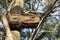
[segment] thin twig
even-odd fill
[[[57,32],[59,31],[55,31],[45,30],[40,32],[47,32],[51,33],[52,31],[52,33]]]
[[[49,14],[52,16],[60,16],[60,14]]]
[[[10,3],[10,4],[8,8],[7,9],[7,10],[4,15],[6,16],[7,13],[8,15],[8,13],[11,9],[13,5],[13,3],[16,1],[14,0]]]
[[[5,40],[13,40],[13,35],[12,37],[11,31],[9,27],[8,21],[5,15],[4,14],[1,18],[6,32],[6,35]]]
[[[34,33],[29,40],[35,40],[38,33],[40,31],[41,25],[44,19],[46,19],[47,15],[49,15],[52,9],[52,8],[55,4],[57,0],[56,0],[49,9],[48,12],[45,13],[45,14],[40,21]]]
[[[10,11],[12,7],[14,2],[16,1],[14,0],[13,0],[7,10],[8,11]]]

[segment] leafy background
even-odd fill
[[[46,21],[46,23],[45,21],[39,33],[38,34],[37,38],[35,39],[38,40],[59,40],[60,38],[60,16],[51,16],[47,18]],[[25,3],[24,10],[23,8],[24,12],[25,12],[29,10],[30,9],[34,10],[36,12],[40,13],[44,13],[48,10],[51,5],[51,3],[52,5],[55,0],[27,0]],[[28,40],[31,35],[32,35],[35,30],[35,27],[34,29],[30,28],[23,28],[25,29],[20,29],[21,33],[21,40]],[[0,0],[0,15],[4,13],[11,2],[13,0]],[[57,8],[52,11],[54,11],[53,14],[60,14],[60,6],[57,5],[60,5],[60,0],[57,0],[59,1],[55,3],[57,4],[54,5],[54,7],[57,6],[59,7],[55,7]],[[1,21],[0,22],[0,39],[2,39],[3,31],[4,30],[2,25],[3,25]],[[51,13],[52,13],[52,12],[51,11]]]

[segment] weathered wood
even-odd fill
[[[6,35],[5,40],[13,40],[13,39],[9,26],[7,19],[5,15],[3,15],[2,18],[3,24],[6,31]]]
[[[15,0],[15,5],[14,3],[13,7],[18,6],[20,6],[23,10],[24,6],[24,0]]]
[[[3,24],[6,31],[6,33],[5,40],[20,40],[20,32],[16,31],[18,30],[11,31],[9,25],[8,21],[5,15],[3,15],[2,18]]]
[[[40,18],[36,16],[37,17],[31,16],[27,16],[21,15],[15,16],[17,15],[13,16],[13,15],[9,17],[9,22],[13,24],[17,23],[15,22],[19,23],[20,22],[29,24],[30,23],[39,23],[40,19]]]
[[[36,16],[35,17],[33,16],[19,15],[14,15],[16,16],[11,15],[8,20],[10,24],[10,26],[11,28],[13,24],[13,29],[14,27],[17,28],[17,27],[24,28],[35,28],[39,22],[40,20],[40,18]],[[21,25],[21,23],[22,23],[22,24]]]
[[[12,31],[11,32],[13,36],[13,39],[16,40],[21,40],[20,37],[21,39],[20,34],[20,32],[16,30]]]

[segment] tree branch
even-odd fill
[[[42,22],[43,24],[44,19],[48,18],[47,17],[50,13],[52,9],[56,2],[57,1],[59,0],[56,0],[52,5],[46,13],[45,11],[45,14],[40,21],[35,31],[32,36],[31,36],[29,40],[35,40],[39,31],[42,29],[40,29],[41,27]]]
[[[10,11],[12,7],[14,2],[16,1],[14,0],[13,0],[7,10],[8,11]]]
[[[37,37],[36,40],[41,39],[47,34],[45,33],[57,33],[59,31],[49,31],[51,30],[47,31],[49,30],[45,30],[41,32],[42,34]]]
[[[60,16],[60,14],[49,14],[52,16]]]
[[[2,19],[3,24],[6,31],[6,35],[5,40],[13,40],[13,37],[10,30],[9,25],[7,19],[5,15],[3,15],[1,19]]]

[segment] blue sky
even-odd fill
[[[4,27],[3,26],[2,22],[0,20],[0,28]]]

